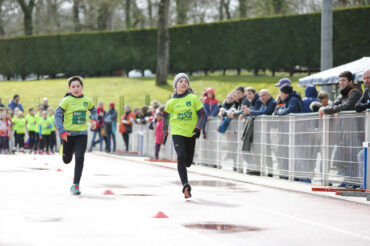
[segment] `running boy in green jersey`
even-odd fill
[[[78,195],[81,193],[79,187],[81,177],[84,163],[84,156],[86,151],[87,141],[87,135],[88,123],[87,112],[90,110],[92,122],[91,128],[95,129],[97,125],[97,112],[90,98],[87,97],[82,94],[84,87],[82,78],[78,76],[75,76],[68,79],[69,90],[61,101],[55,113],[55,125],[63,141],[63,161],[67,164],[71,162],[73,154],[75,154],[75,163],[74,180],[71,189],[71,194]]]
[[[187,75],[183,73],[179,73],[174,79],[174,84],[175,92],[171,99],[167,103],[165,107],[163,116],[164,144],[165,144],[168,134],[168,120],[171,127],[171,132],[177,156],[177,165],[178,171],[183,187],[182,191],[186,199],[191,197],[191,187],[188,182],[187,167],[190,167],[193,161],[196,139],[199,138],[201,131],[206,123],[206,119],[202,103],[197,96],[193,94],[192,89],[189,87],[190,81]]]

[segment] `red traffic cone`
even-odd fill
[[[161,211],[160,211],[154,216],[152,217],[155,218],[168,218],[168,216],[164,213]]]
[[[105,193],[102,194],[107,195],[114,195],[114,193],[110,190],[109,189],[103,192]]]
[[[62,172],[62,169],[59,168],[55,171],[59,172]]]
[[[44,163],[45,166],[48,166],[48,163]]]

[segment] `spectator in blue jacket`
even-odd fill
[[[303,111],[303,103],[301,98],[299,94],[298,94],[294,91],[293,90],[292,86],[288,84],[284,85],[280,87],[280,92],[279,94],[284,104],[284,106],[277,111],[277,115],[286,115],[292,113],[302,113]]]
[[[265,89],[261,89],[259,93],[259,98],[262,103],[261,107],[257,110],[251,108],[245,107],[243,111],[248,115],[254,116],[261,115],[272,115],[275,109],[277,104],[275,100],[272,97],[269,91]]]
[[[318,93],[315,87],[316,86],[307,86],[305,90],[305,94],[306,98],[303,99],[303,112],[307,113],[312,111],[310,108],[311,103],[314,102],[319,102],[319,100],[317,97]]]
[[[23,108],[21,104],[20,102],[19,104],[20,96],[16,94],[16,95],[13,96],[13,100],[8,104],[8,107],[12,109],[11,110],[14,112],[14,110],[17,106],[22,112],[24,112]]]
[[[249,109],[258,111],[260,108],[262,104],[262,103],[256,90],[252,87],[248,87],[246,90],[246,96],[250,103]],[[242,113],[238,118],[242,120],[247,116],[249,115],[244,112],[244,110],[248,107],[244,105],[242,107],[243,112]]]
[[[219,103],[217,99],[215,97],[215,92],[213,88],[209,88],[204,91],[206,97],[205,98],[203,101],[203,108],[207,119],[209,119],[213,117],[217,117],[219,109]]]
[[[235,110],[233,111],[229,111],[227,114],[228,117],[232,119],[237,118],[238,118],[241,113],[242,115],[242,106],[244,105],[248,107],[250,107],[250,103],[246,96],[245,95],[245,89],[243,86],[239,86],[234,90],[233,94],[234,98],[234,103],[233,108],[235,108]]]

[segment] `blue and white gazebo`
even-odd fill
[[[318,85],[322,86],[323,85],[331,85],[339,83],[339,74],[344,71],[349,71],[353,73],[354,78],[354,82],[361,82],[362,78],[363,72],[370,69],[370,57],[364,57],[360,59],[346,64],[344,64],[336,67],[302,78],[298,80],[299,85],[301,86]]]

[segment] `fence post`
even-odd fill
[[[122,116],[124,112],[124,102],[125,104],[124,96],[119,96],[119,110],[120,114],[118,115]]]
[[[221,160],[221,152],[220,154],[221,149],[220,138],[220,133],[216,131],[216,154],[217,162],[216,160],[217,166],[218,169],[222,169]],[[221,119],[217,118],[216,123],[216,130],[217,128],[220,124],[220,120]]]
[[[289,179],[290,181],[294,181],[295,163],[295,124],[294,115],[290,114],[289,117],[289,157],[288,161],[289,161],[288,171]]]
[[[260,137],[261,150],[260,155],[261,153],[260,162],[260,175],[263,176],[267,176],[268,174],[267,170],[266,161],[267,137],[267,125],[266,118],[263,114],[262,116],[259,116],[261,120],[261,139]]]
[[[365,143],[363,144],[364,150],[364,175],[363,188],[367,190],[370,190],[370,169],[368,164],[370,161],[369,153],[368,151],[370,147],[370,112],[368,109],[365,114]]]
[[[145,98],[145,105],[148,105],[149,107],[150,103],[150,95],[146,95]]]
[[[324,113],[322,128],[323,126],[322,133],[322,175],[321,185],[326,186],[330,185],[329,184],[328,180],[329,170],[329,161],[330,157],[329,148],[329,130],[330,116],[325,115]]]
[[[242,127],[240,126],[244,123],[242,122],[244,121],[237,119],[237,140],[236,138],[237,144],[237,151],[236,168],[236,172],[241,173],[243,173],[243,162],[241,157],[242,153],[241,148],[242,147],[241,142],[241,134],[242,136],[241,129]]]
[[[203,147],[202,140],[201,142],[199,137],[198,140],[195,140],[198,142],[199,148],[199,152],[198,157],[199,155],[199,161],[198,159],[199,163],[197,164],[202,165],[203,163],[203,159],[202,161],[203,157],[202,159],[203,153]]]

